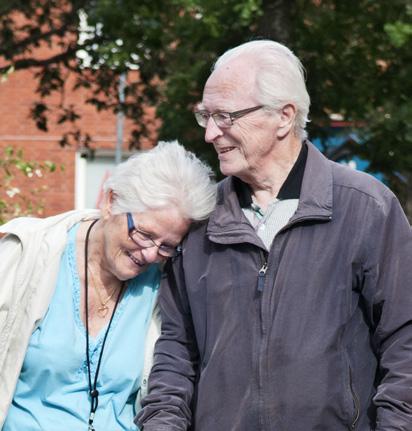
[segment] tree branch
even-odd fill
[[[9,61],[7,65],[0,67],[0,75],[8,72],[8,71],[12,66],[16,70],[20,70],[29,68],[34,67],[45,67],[49,65],[58,63],[70,58],[71,55],[75,54],[78,50],[86,48],[95,44],[101,43],[105,38],[98,36],[89,40],[85,43],[80,46],[76,43],[72,43],[67,50],[51,57],[43,59],[33,58],[23,58],[16,60]],[[70,67],[67,64],[66,67]]]
[[[73,45],[64,52],[45,59],[26,58],[17,60],[12,62],[6,66],[0,67],[0,75],[7,72],[12,66],[16,71],[33,67],[44,67],[53,64],[61,62],[67,59],[79,49],[77,45]]]
[[[15,52],[32,44],[34,44],[40,41],[45,41],[51,37],[56,35],[63,36],[68,30],[69,25],[65,24],[57,29],[53,29],[47,32],[36,34],[38,35],[31,36],[16,42],[12,44],[12,45],[9,49],[5,48],[0,48],[0,56],[5,56],[11,48]],[[72,32],[75,33],[75,30]]]

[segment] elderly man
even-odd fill
[[[372,177],[327,160],[306,138],[305,128],[309,105],[301,63],[287,47],[272,41],[253,41],[228,51],[217,62],[204,88],[203,99],[195,113],[198,124],[205,128],[205,140],[215,147],[221,170],[227,177],[221,184],[218,205],[209,222],[193,229],[185,242],[182,254],[171,263],[161,291],[162,333],[156,347],[155,360],[149,384],[151,390],[136,421],[144,431],[177,431],[191,429],[197,431],[411,431],[412,427],[412,241],[411,228],[395,196],[383,185]]]

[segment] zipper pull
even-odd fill
[[[262,292],[264,287],[265,280],[265,276],[268,266],[267,267],[267,262],[264,262],[258,273],[258,286],[257,288],[259,292]]]

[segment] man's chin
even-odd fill
[[[233,165],[235,164],[223,163],[225,162],[221,163],[220,164],[220,171],[223,175],[227,176],[231,176],[240,177],[242,174],[243,171],[245,171],[238,166]]]

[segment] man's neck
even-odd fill
[[[294,165],[302,148],[301,140],[295,139],[287,145],[280,147],[274,152],[272,157],[261,166],[258,171],[249,172],[247,177],[240,178],[250,186],[252,193],[252,199],[259,207],[265,210],[271,201],[276,197]]]

